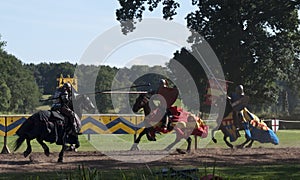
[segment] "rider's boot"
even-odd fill
[[[167,129],[169,121],[167,115],[165,115],[162,120],[162,122],[161,129],[162,133],[167,133],[168,131],[168,127]]]

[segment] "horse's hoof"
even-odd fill
[[[63,158],[59,158],[57,162],[59,163],[63,163]]]
[[[133,151],[139,151],[140,150],[138,146],[138,144],[134,143],[131,148],[130,150]]]
[[[68,146],[65,151],[72,151],[77,152],[75,150],[77,149],[75,147],[71,145],[72,146]]]
[[[26,151],[25,150],[23,154],[25,158],[26,158],[30,153]]]
[[[45,151],[44,153],[47,157],[48,155],[49,157],[50,153],[49,151]]]
[[[186,154],[186,152],[178,148],[177,147],[176,151],[181,154]]]
[[[248,145],[244,147],[248,148],[251,148],[253,146]]]
[[[236,148],[238,149],[242,149],[245,148],[241,145],[237,145]]]
[[[172,150],[170,149],[172,148],[167,147],[163,150],[168,151]]]
[[[212,138],[212,141],[215,143],[217,143],[217,140],[214,138]]]

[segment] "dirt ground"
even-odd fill
[[[11,172],[38,172],[51,171],[70,170],[76,168],[80,165],[85,165],[85,167],[90,167],[104,170],[113,169],[131,169],[151,167],[181,167],[186,166],[205,167],[203,166],[212,167],[216,161],[217,166],[258,165],[290,164],[296,163],[300,164],[300,148],[264,148],[242,149],[230,149],[209,148],[205,149],[198,149],[188,154],[181,154],[177,152],[164,152],[142,151],[114,152],[112,153],[114,157],[129,159],[134,159],[137,161],[144,161],[146,158],[148,161],[152,158],[157,159],[156,161],[138,163],[133,163],[117,160],[100,152],[66,152],[64,158],[64,163],[57,163],[58,153],[53,153],[48,157],[41,153],[33,153],[25,159],[21,153],[0,154],[0,173]]]

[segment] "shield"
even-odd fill
[[[167,108],[171,107],[176,100],[179,94],[179,92],[177,88],[171,88],[165,87],[161,87],[160,89],[159,87],[158,94],[159,94],[164,97],[165,100],[167,105]]]

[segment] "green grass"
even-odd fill
[[[171,174],[171,169],[167,167],[141,168],[136,169],[114,170],[108,170],[89,168],[79,165],[78,170],[55,172],[48,172],[26,173],[7,173],[1,174],[0,179],[84,179],[88,180],[97,179],[101,179],[118,180],[122,179],[126,180],[129,179],[142,180],[147,179],[151,180],[164,179],[184,179],[179,173]],[[224,179],[288,179],[300,179],[300,164],[292,165],[267,165],[256,167],[258,166],[250,166],[228,167],[201,167],[197,168],[198,172],[186,173],[186,174],[193,177],[198,178],[202,177],[209,174],[213,174],[216,176],[222,177]],[[177,167],[176,170],[190,169],[194,169],[196,168],[184,167]],[[168,170],[168,172],[164,174],[161,173],[163,169]]]
[[[79,138],[81,145],[78,151],[94,151],[98,149],[102,151],[119,150],[129,150],[134,141],[134,137],[132,134],[128,135],[117,135],[103,134],[101,135],[80,135]],[[253,142],[253,147],[266,147],[275,148],[296,147],[300,147],[300,130],[279,130],[277,133],[279,140],[279,145],[275,145],[268,143],[264,144],[257,142]],[[162,135],[156,134],[157,142],[152,142],[147,140],[146,135],[141,139],[140,146],[141,149],[151,150],[160,149],[166,147],[175,140],[175,134],[168,134]],[[218,130],[215,135],[216,139],[218,140],[217,144],[213,143],[210,137],[203,139],[197,137],[197,143],[199,148],[203,147],[210,148],[228,148],[223,140],[223,134]],[[7,139],[8,147],[11,151],[13,148],[14,142],[18,136],[9,136]],[[43,152],[42,147],[33,139],[32,144],[33,152]],[[59,152],[62,147],[55,144],[51,144],[47,143],[47,144],[52,152]],[[245,138],[242,137],[232,144],[237,145],[245,141]],[[17,152],[23,152],[26,147],[25,141]],[[181,148],[186,148],[187,143],[183,139],[180,144],[181,144]],[[0,148],[4,147],[3,146],[3,138],[0,137]],[[244,136],[243,132],[241,132],[241,136]]]

